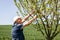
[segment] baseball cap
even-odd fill
[[[16,16],[13,18],[13,22],[15,22],[18,18],[22,18],[20,16]]]

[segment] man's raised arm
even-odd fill
[[[22,21],[23,22],[24,22],[36,11],[32,10],[31,13],[26,16]]]
[[[34,17],[25,24],[24,23],[24,27],[27,26],[33,22],[37,17],[36,14]]]

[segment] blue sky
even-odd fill
[[[14,1],[12,0],[0,0],[0,25],[12,24],[13,23],[12,18],[13,20],[13,17],[17,15],[16,12],[18,10],[16,6],[14,5]]]
[[[18,11],[17,7],[14,5],[14,1],[12,0],[0,0],[0,25],[12,24],[13,22],[13,17],[16,16],[17,16],[16,11]]]

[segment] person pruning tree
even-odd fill
[[[12,27],[12,40],[25,40],[23,32],[23,28],[27,26],[33,22],[37,17],[36,15],[30,20],[26,23],[24,25],[23,23],[36,11],[32,10],[31,13],[29,13],[24,19],[20,19],[22,18],[18,16],[14,17],[13,22],[14,20],[14,23]]]

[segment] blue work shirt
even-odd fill
[[[19,24],[15,23],[12,27],[12,38],[18,39],[17,38],[20,40],[24,40],[24,38],[23,29],[21,29],[23,26],[23,24]]]

